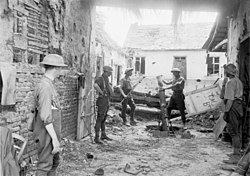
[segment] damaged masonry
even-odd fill
[[[0,126],[1,145],[0,176],[51,175],[69,176],[86,175],[106,175],[110,176],[141,175],[156,176],[164,175],[183,176],[218,175],[222,176],[249,175],[250,155],[248,146],[250,135],[249,107],[250,71],[249,57],[250,15],[250,1],[246,0],[170,0],[56,0],[1,0],[0,5],[0,94],[1,99]],[[148,9],[153,9],[150,16],[157,14],[160,10],[170,11],[172,24],[147,24],[130,22],[122,47],[115,41],[114,32],[109,32],[107,16],[113,11],[112,17],[120,17],[118,7],[122,13],[143,17]],[[217,13],[215,21],[211,22],[206,21],[180,24],[181,17],[186,11],[196,14],[200,12],[212,12]],[[52,86],[44,95],[52,95],[42,100],[50,103],[47,110],[54,121],[47,124],[47,119],[42,119],[43,114],[41,101],[42,94],[37,93],[40,84],[44,79],[53,80]],[[38,118],[43,121],[42,126],[47,136],[49,149],[44,150],[46,145],[41,138],[35,138],[36,128],[31,131],[30,124],[34,122],[37,129]],[[54,132],[58,132],[54,122],[57,117],[61,120],[58,124],[61,137],[51,134],[51,124]],[[120,24],[113,22],[111,29],[118,29]],[[59,69],[59,62],[68,66]],[[61,158],[60,163],[51,163],[57,159]],[[120,20],[126,24],[125,15]],[[238,87],[232,91],[232,83]],[[232,133],[232,129],[236,126],[237,130]],[[121,30],[117,39],[123,35]],[[61,141],[57,145],[55,138]],[[47,60],[49,56],[53,56],[51,60]],[[51,90],[57,90],[55,95]],[[60,105],[54,106],[54,101]],[[58,148],[59,153],[53,152]]]

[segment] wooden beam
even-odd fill
[[[94,0],[95,5],[100,6],[120,7],[134,9],[138,8],[155,9],[168,9],[179,8],[184,10],[197,11],[203,11],[218,12],[228,7],[230,7],[238,0]]]

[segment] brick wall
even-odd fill
[[[27,128],[27,119],[34,114],[31,112],[34,108],[34,99],[33,94],[36,83],[40,80],[43,74],[42,67],[19,63],[15,65],[17,70],[16,83],[16,104],[12,106],[1,106],[0,121],[0,126],[6,126],[10,128],[14,132],[21,135],[27,139],[28,139],[28,142],[26,150],[24,153],[24,159],[28,162],[30,157],[36,154],[36,145],[32,138],[32,132],[29,132]],[[62,137],[74,139],[76,138],[77,121],[78,99],[77,81],[77,77],[71,76],[61,78],[57,79],[55,84],[59,97],[62,107]]]
[[[57,84],[56,85],[58,94],[60,95],[60,100],[62,108],[63,108],[62,113],[62,137],[64,138],[68,138],[75,139],[76,137],[77,129],[78,101],[77,77],[70,76],[58,80]]]
[[[27,118],[32,115],[31,111],[33,107],[33,93],[35,85],[43,75],[43,70],[39,67],[39,63],[47,53],[56,53],[62,55],[69,66],[69,70],[77,70],[85,73],[88,80],[92,80],[91,74],[93,69],[90,63],[89,53],[91,26],[90,9],[91,5],[88,1],[76,0],[56,0],[52,1],[20,0],[2,0],[0,3],[0,12],[1,16],[0,21],[2,28],[0,28],[0,62],[5,62],[14,63],[17,69],[16,82],[16,104],[11,106],[0,106],[0,125],[9,127],[15,132],[21,135],[29,140],[27,148],[24,156],[28,162],[29,157],[36,154],[36,146],[32,138],[32,134],[27,129]],[[78,101],[78,88],[77,77],[72,76],[71,71],[68,71],[65,77],[62,77],[56,80],[56,87],[60,96],[61,103],[63,107],[62,116],[62,137],[76,139],[77,123]],[[93,87],[92,82],[88,83],[88,87]]]

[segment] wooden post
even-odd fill
[[[95,65],[96,60],[95,57],[95,8],[96,8],[94,4],[90,2],[86,1],[87,2],[85,3],[89,5],[90,13],[90,23],[89,28],[90,26],[89,42],[88,53],[87,57],[85,57],[81,58],[81,72],[85,73],[85,78],[84,85],[80,86],[79,89],[79,101],[78,111],[77,132],[77,140],[79,140],[86,136],[91,135],[92,124],[94,113],[94,89],[93,84],[94,86]],[[88,64],[88,68],[85,67],[87,66],[82,64],[85,64],[83,63]],[[83,59],[85,59],[85,62],[83,62]],[[90,136],[91,138],[92,140],[92,136]]]
[[[163,85],[162,80],[162,76],[157,76],[157,78],[159,89],[160,104],[161,112],[162,129],[162,131],[168,131],[168,123],[166,119],[166,106],[165,91],[166,90],[162,89]]]

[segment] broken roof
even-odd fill
[[[234,6],[234,5],[238,0],[93,0],[94,4],[98,6],[104,6],[119,7],[123,7],[132,9],[137,8],[144,8],[165,9],[172,9],[178,7],[179,9],[183,9],[193,11],[220,11],[221,9],[225,9]]]
[[[124,52],[122,52],[122,50],[120,46],[112,39],[111,38],[108,34],[104,29],[104,25],[101,21],[97,21],[96,24],[96,41],[100,42],[101,44],[105,46],[121,53],[124,54]]]
[[[124,48],[132,48],[146,50],[163,50],[198,49],[202,49],[203,45],[208,38],[211,30],[213,26],[213,23],[192,23],[190,24],[181,24],[176,26],[172,25],[139,25],[135,24],[131,25],[124,44]]]

